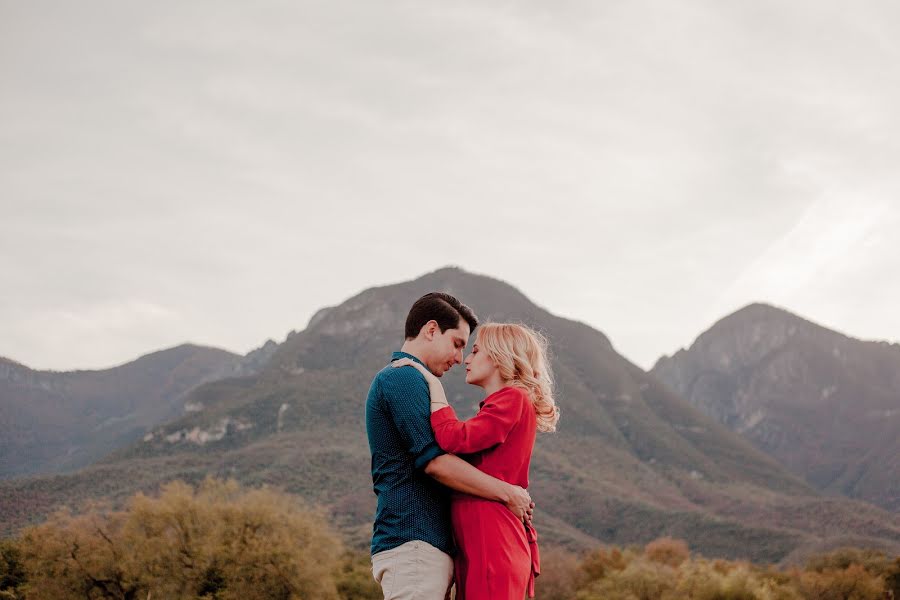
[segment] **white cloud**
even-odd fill
[[[900,298],[886,274],[896,272],[900,243],[886,224],[897,218],[900,150],[897,7],[886,0],[842,10],[810,1],[731,4],[699,2],[418,3],[224,3],[208,1],[174,6],[96,2],[10,3],[0,24],[0,110],[16,118],[0,121],[0,261],[5,289],[0,298],[0,353],[29,364],[62,368],[108,365],[186,339],[245,351],[304,323],[317,308],[338,302],[365,287],[402,280],[451,263],[506,279],[555,312],[586,321],[607,332],[620,350],[643,366],[689,341],[716,318],[753,300],[773,301],[852,333],[898,339],[900,328],[889,306]],[[878,310],[856,311],[866,286],[876,291]],[[168,316],[143,314],[134,302],[166,308]],[[77,351],[53,344],[65,338]]]

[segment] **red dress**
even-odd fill
[[[459,551],[455,560],[455,574],[458,600],[523,600],[527,591],[529,598],[534,596],[534,577],[540,572],[536,533],[531,526],[526,526],[502,504],[463,494],[454,494],[451,506],[452,525]],[[527,488],[529,467],[536,434],[536,414],[527,392],[519,388],[505,387],[484,399],[476,416],[466,421],[459,421],[452,407],[446,407],[431,414],[431,421],[437,443],[446,451],[464,455],[478,469],[505,482]]]

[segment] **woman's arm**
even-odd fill
[[[429,372],[426,376],[426,381],[428,382],[430,397],[430,409],[432,414],[437,411],[450,406],[447,400],[445,392],[439,379]]]
[[[495,478],[479,470],[453,454],[454,451],[447,448],[438,440],[438,444],[450,454],[441,455],[431,460],[425,467],[425,473],[454,490],[486,499],[504,503],[508,509],[519,517],[530,523],[533,513],[534,505],[527,490]],[[447,401],[445,393],[439,379],[419,363],[407,358],[402,358],[391,363],[395,367],[413,366],[423,374],[429,386],[433,423],[437,412],[452,414],[452,418],[456,420],[455,414]]]
[[[522,391],[515,388],[509,388],[492,395],[475,416],[465,421],[459,421],[452,407],[448,406],[431,413],[431,423],[438,445],[448,452],[467,454],[482,451],[504,442],[512,429],[519,421],[522,414],[523,402],[527,402]]]
[[[421,364],[408,358],[403,358],[393,362],[394,367],[412,366],[421,372],[428,383],[431,403],[431,423],[437,443],[442,449],[455,454],[467,454],[481,451],[503,442],[512,428],[520,419],[524,392],[515,388],[510,388],[493,395],[491,401],[484,404],[478,414],[466,421],[459,421],[453,408],[449,405],[440,380]]]

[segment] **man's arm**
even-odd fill
[[[520,518],[530,518],[533,507],[529,493],[525,489],[502,481],[484,473],[462,459],[452,454],[443,454],[431,460],[425,467],[425,473],[448,487],[460,492],[503,503],[515,514]]]

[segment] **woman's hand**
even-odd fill
[[[407,366],[411,366],[415,368],[425,376],[426,380],[437,379],[428,369],[418,362],[408,358],[404,357],[390,363],[392,366],[396,368]]]
[[[424,375],[429,388],[431,413],[443,408],[449,406],[444,390],[439,378],[432,373],[425,367],[421,364],[411,359],[404,357],[392,362],[392,366],[396,368],[410,366],[415,368]]]

